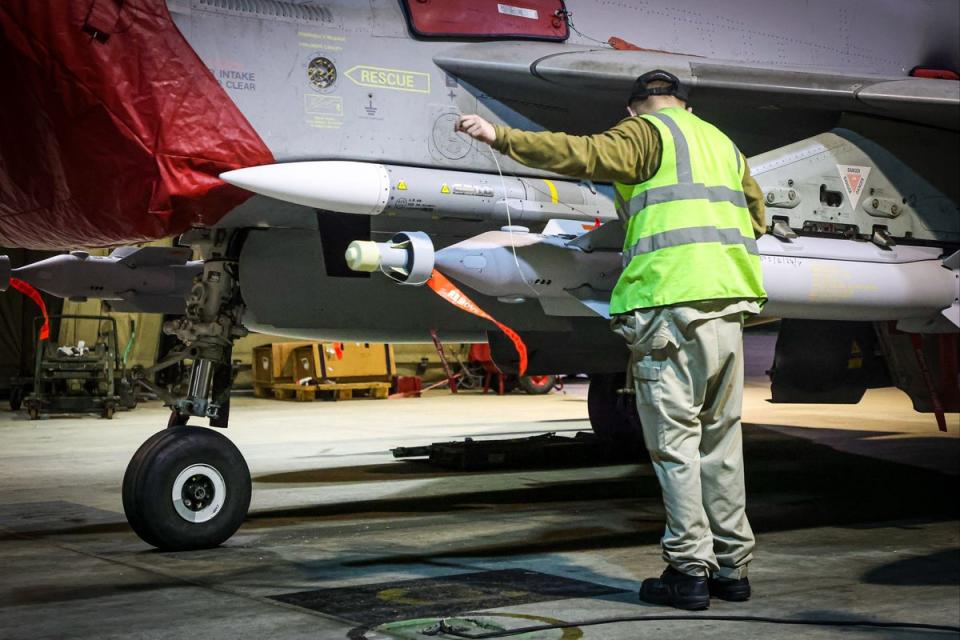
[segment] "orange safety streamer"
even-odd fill
[[[39,307],[44,320],[44,322],[40,329],[39,336],[39,340],[43,341],[49,339],[49,316],[44,302],[39,292],[33,286],[26,282],[16,278],[10,277],[10,285],[23,294],[32,299],[35,304]]]
[[[427,285],[442,298],[462,310],[492,322],[512,341],[519,356],[519,374],[524,375],[528,362],[526,346],[518,334],[509,327],[495,319],[483,310],[471,300],[442,274],[434,269],[431,278],[427,281]]]

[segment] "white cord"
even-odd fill
[[[488,146],[488,148],[496,166],[502,186],[504,202],[506,208],[507,220],[512,252],[514,260],[519,276],[524,283],[535,295],[535,297],[539,297],[540,293],[527,281],[524,275],[518,259],[514,237],[514,234],[510,210],[509,198],[504,177],[495,152],[492,147]]]

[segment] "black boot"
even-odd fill
[[[648,578],[643,581],[639,594],[640,600],[653,604],[667,605],[686,610],[702,610],[708,608],[710,595],[706,577],[691,576],[678,571],[672,567],[668,567],[659,578]]]
[[[727,601],[740,602],[748,600],[751,595],[751,588],[748,579],[745,577],[740,579],[720,578],[710,578],[708,581],[710,595]]]

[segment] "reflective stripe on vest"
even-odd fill
[[[738,207],[747,208],[747,203],[743,192],[720,186],[708,187],[702,184],[690,183],[650,188],[624,203],[622,197],[617,192],[618,204],[624,207],[626,216],[631,217],[646,207],[671,201],[702,199],[712,202],[729,202]]]
[[[703,227],[688,227],[663,232],[640,238],[630,249],[624,250],[623,255],[623,265],[627,265],[633,257],[665,248],[687,244],[712,242],[727,245],[743,245],[747,252],[753,255],[759,255],[758,247],[756,241],[753,237],[744,237],[739,228],[719,228],[707,226]]]

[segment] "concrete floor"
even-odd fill
[[[662,570],[658,544],[663,515],[655,480],[646,465],[600,465],[508,472],[455,473],[392,459],[387,449],[472,436],[508,436],[587,430],[585,385],[569,385],[565,392],[541,397],[431,394],[421,399],[304,404],[239,398],[228,434],[246,455],[255,483],[250,517],[238,534],[220,549],[177,554],[152,551],[129,530],[122,515],[119,483],[131,453],[167,419],[161,406],[143,406],[110,422],[93,418],[52,418],[30,423],[23,415],[0,411],[0,638],[420,638],[431,620],[407,624],[401,621],[483,610],[476,618],[493,629],[614,617],[673,615],[676,611],[637,602],[638,581]],[[956,500],[960,467],[960,417],[950,415],[951,433],[939,434],[931,416],[913,413],[904,394],[889,389],[871,391],[858,406],[770,405],[762,379],[749,383],[744,412],[750,515],[760,542],[750,573],[756,596],[743,605],[715,601],[706,615],[892,621],[960,626],[960,535]],[[722,638],[899,638],[956,635],[914,630],[796,626],[708,620],[621,622],[516,636],[547,639]]]

